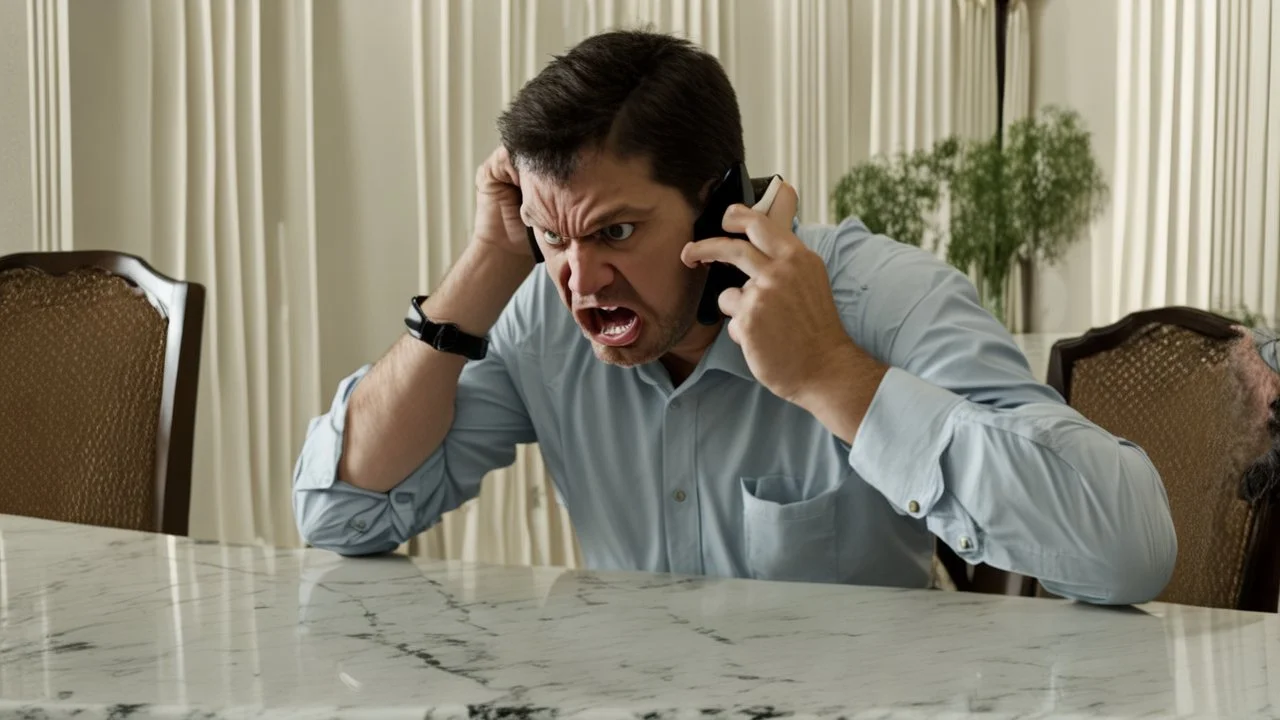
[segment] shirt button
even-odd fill
[[[676,490],[673,494],[673,498],[678,502],[684,502],[686,498],[686,493],[682,490]]]
[[[682,401],[679,399],[675,399],[670,402],[670,409],[675,410],[679,410],[682,405]]]
[[[353,526],[358,530],[362,531],[366,529],[367,525],[366,521],[362,519],[357,519],[353,522]]]
[[[967,551],[973,549],[973,543],[970,537],[966,536],[961,536],[959,539],[959,546],[962,551]]]
[[[908,509],[910,513],[918,513],[920,509],[920,506],[918,502],[912,499],[908,504]]]

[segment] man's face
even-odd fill
[[[693,326],[706,270],[689,270],[680,260],[681,249],[693,238],[694,210],[678,190],[651,181],[648,161],[644,158],[620,159],[608,152],[584,153],[572,178],[563,184],[524,170],[519,178],[523,195],[522,217],[535,231],[550,277],[555,280],[561,297],[601,361],[622,366],[632,366],[651,362],[670,352]]]

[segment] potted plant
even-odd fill
[[[1036,115],[1014,123],[1004,139],[997,137],[969,144],[961,153],[951,180],[951,211],[947,260],[957,267],[973,274],[985,307],[1002,322],[1006,321],[1008,282],[1015,262],[1021,266],[1025,298],[1029,298],[1029,284],[1035,259],[1054,264],[1104,208],[1109,191],[1091,149],[1091,136],[1076,112],[1049,106]]]
[[[927,232],[936,229],[930,219],[937,209],[943,189],[959,155],[960,143],[955,138],[948,138],[929,148],[889,156],[881,155],[854,166],[836,185],[830,197],[832,211],[838,222],[856,215],[871,232],[885,235],[897,241],[917,246],[922,245]]]

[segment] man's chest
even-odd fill
[[[782,579],[848,582],[898,571],[888,555],[872,552],[868,538],[883,539],[916,535],[848,465],[848,449],[808,413],[737,376],[721,374],[671,394],[648,384],[611,382],[608,391],[582,381],[558,394],[561,404],[539,436],[548,465],[568,509],[590,566]]]
[[[673,502],[703,505],[700,514],[736,513],[742,508],[742,488],[756,478],[787,478],[778,485],[779,501],[803,500],[832,489],[851,475],[846,450],[823,425],[803,410],[774,396],[755,382],[719,372],[672,393],[642,382],[580,383],[555,395],[554,426],[538,430],[546,454],[547,434],[557,439],[552,461],[562,491],[566,496],[589,495],[596,511],[624,512],[633,517],[659,518],[663,504]]]

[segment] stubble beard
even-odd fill
[[[651,315],[645,319],[638,342],[626,347],[612,347],[592,342],[594,354],[602,362],[622,367],[632,367],[653,362],[670,352],[688,333],[696,321],[697,310],[706,277],[706,271],[688,273],[688,278],[681,291],[681,297],[673,312],[659,319]]]

